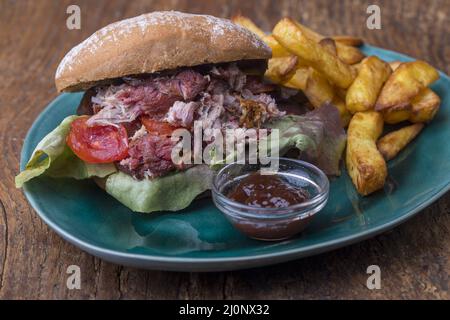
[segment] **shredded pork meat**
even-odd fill
[[[191,129],[194,121],[201,120],[204,130],[236,128],[241,127],[248,128],[259,127],[262,123],[285,115],[278,108],[275,99],[269,94],[273,89],[273,85],[262,82],[260,78],[253,76],[248,76],[238,68],[235,62],[220,66],[213,66],[207,71],[190,68],[171,75],[150,76],[145,78],[124,78],[122,84],[106,86],[98,88],[91,98],[93,114],[88,121],[88,125],[113,125],[124,124],[131,138],[138,131],[142,133],[138,136],[130,139],[129,157],[121,161],[117,167],[139,179],[147,177],[157,177],[179,168],[172,163],[169,152],[174,144],[168,137],[143,134],[139,119],[140,116],[148,116],[158,121],[164,121],[175,127],[182,127]]]
[[[194,120],[194,115],[200,104],[197,102],[190,102],[176,101],[168,111],[164,120],[176,127],[180,127],[191,128]]]
[[[177,167],[171,159],[171,153],[172,149],[175,145],[175,143],[171,141],[170,137],[146,134],[143,134],[130,142],[128,151],[129,157],[119,162],[118,168],[133,176],[138,179],[151,178],[159,177],[177,169]]]

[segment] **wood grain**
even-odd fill
[[[210,298],[224,299],[250,298],[316,299],[373,298],[414,298],[449,299],[450,247],[450,193],[445,196],[411,220],[389,232],[367,241],[328,253],[280,265],[245,271],[206,274],[147,271],[117,266],[104,262],[85,253],[64,241],[48,228],[37,216],[25,199],[21,191],[14,188],[13,177],[18,171],[19,158],[24,136],[31,124],[47,103],[56,97],[53,79],[58,62],[69,49],[99,28],[116,20],[149,11],[172,9],[227,17],[239,11],[253,19],[266,30],[270,30],[277,20],[288,14],[324,34],[348,34],[363,37],[369,43],[425,59],[446,73],[450,73],[450,0],[363,1],[343,0],[293,1],[243,0],[223,1],[162,0],[146,1],[52,1],[0,0],[0,104],[1,108],[0,127],[0,177],[0,298],[41,299],[67,298],[80,299],[189,298],[193,299]],[[77,3],[82,11],[82,30],[67,30],[65,23],[67,5]],[[382,10],[382,29],[372,31],[365,27],[367,5],[379,4]],[[82,290],[68,290],[65,286],[67,265],[78,264],[82,271]],[[380,265],[382,272],[382,289],[371,291],[366,288],[366,267],[373,264]]]

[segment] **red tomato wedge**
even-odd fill
[[[141,117],[140,119],[142,123],[145,127],[148,133],[154,135],[163,135],[170,136],[174,130],[178,129],[178,127],[173,126],[167,122],[161,121],[156,120],[149,117]]]
[[[88,126],[86,122],[90,117],[80,117],[72,122],[69,134],[67,137],[66,142],[73,152],[82,160],[89,163],[109,163],[121,160],[128,156],[128,138],[126,130],[124,126],[120,125],[118,127],[112,126]]]

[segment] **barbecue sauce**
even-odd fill
[[[267,208],[283,208],[304,202],[310,198],[309,194],[306,190],[292,186],[284,179],[276,175],[263,175],[259,172],[254,172],[240,181],[228,194],[229,198],[237,202],[254,207]]]

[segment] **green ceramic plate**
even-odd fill
[[[291,240],[273,243],[261,242],[247,238],[235,230],[209,199],[199,200],[180,213],[139,214],[133,213],[96,186],[93,182],[64,179],[38,178],[26,184],[24,191],[31,204],[43,220],[62,237],[84,250],[103,259],[121,264],[153,269],[188,271],[214,271],[246,268],[277,263],[307,256],[334,249],[371,237],[395,226],[414,215],[444,194],[450,188],[450,118],[450,79],[442,73],[442,78],[432,87],[442,99],[442,107],[432,124],[426,127],[416,140],[389,164],[389,178],[384,191],[365,198],[359,197],[346,173],[331,182],[330,197],[328,204],[316,217],[304,233]],[[63,94],[51,103],[36,120],[26,137],[21,156],[21,169],[25,165],[37,143],[65,117],[74,113],[82,94]],[[385,60],[412,60],[404,55],[365,45],[363,49],[367,55],[376,55]]]

